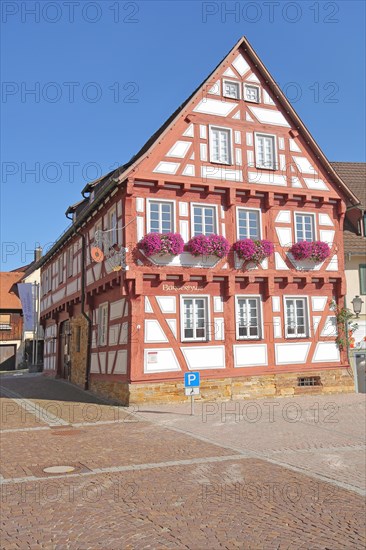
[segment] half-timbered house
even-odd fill
[[[249,398],[255,396],[292,395],[304,391],[334,392],[354,389],[346,352],[340,343],[334,307],[342,308],[345,292],[343,241],[342,231],[346,207],[359,201],[337,174],[246,39],[242,38],[210,75],[126,165],[83,188],[83,200],[66,211],[73,222],[42,260],[42,320],[45,330],[45,372],[66,377],[77,384],[127,403],[147,401],[161,402],[184,399],[183,372],[201,370],[201,398]],[[153,255],[149,246],[178,232],[185,243],[183,250],[165,249]],[[314,252],[314,243],[328,244],[328,252],[322,256],[311,254],[303,257],[291,246],[300,242]],[[265,240],[268,254],[247,257],[236,243],[251,242],[256,251]],[[139,245],[147,234],[146,247]]]

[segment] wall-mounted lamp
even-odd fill
[[[354,299],[351,301],[356,318],[358,318],[360,313],[362,309],[362,304],[365,302],[359,297],[361,296],[356,295]]]

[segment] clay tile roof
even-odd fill
[[[366,209],[366,163],[358,162],[331,162],[332,166],[347,186],[358,198],[360,201],[360,206],[362,209]]]
[[[352,231],[347,229],[343,231],[344,243],[344,254],[351,253],[361,255],[366,255],[366,239],[364,236],[358,235]]]
[[[16,295],[11,289],[13,285],[20,281],[20,279],[24,276],[24,272],[0,272],[0,310],[21,310],[22,308],[21,303],[19,299]]]

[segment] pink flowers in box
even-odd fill
[[[168,254],[176,256],[183,252],[184,247],[184,243],[183,239],[180,234],[176,233],[148,233],[140,242],[140,247],[148,257],[156,254],[161,255]]]
[[[235,252],[237,253],[240,258],[246,261],[251,261],[256,264],[260,264],[264,259],[268,257],[273,253],[274,249],[274,244],[267,240],[261,240],[243,239],[236,242],[233,247]]]
[[[220,258],[226,257],[229,251],[230,247],[229,243],[225,237],[217,235],[211,235],[207,236],[203,235],[199,235],[192,238],[187,244],[187,250],[194,256],[198,256],[203,255],[205,256],[214,255]]]
[[[295,260],[309,260],[313,261],[317,263],[322,262],[330,255],[330,249],[327,243],[320,241],[308,242],[310,241],[300,241],[292,246],[289,251],[291,253]]]

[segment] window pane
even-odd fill
[[[361,295],[365,295],[366,293],[366,264],[360,264],[359,268],[360,288],[360,293]]]

